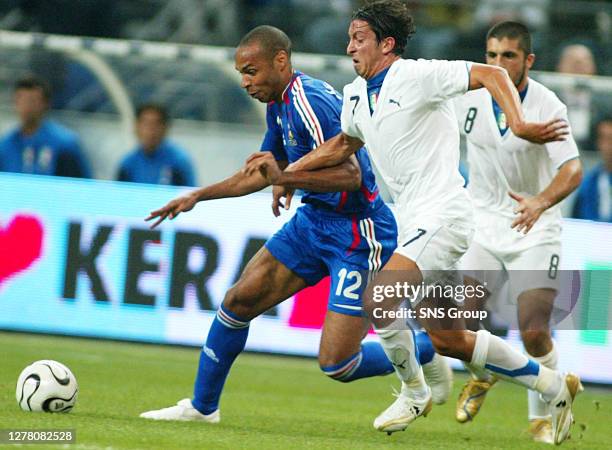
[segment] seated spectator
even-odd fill
[[[175,144],[166,139],[169,126],[169,117],[166,109],[162,106],[154,104],[144,104],[137,109],[137,117],[135,129],[139,144],[134,150],[122,160],[117,177],[119,181],[182,186],[195,186],[195,179],[191,162],[185,152]]]
[[[19,119],[19,125],[0,139],[0,171],[87,178],[91,176],[90,169],[80,145],[77,135],[72,131],[59,124],[45,118],[49,109],[50,95],[50,90],[46,82],[35,77],[29,76],[16,81],[14,92],[14,107]]]
[[[598,165],[587,173],[578,191],[572,215],[576,218],[607,222],[612,222],[612,115],[598,122],[597,129],[596,146],[602,157],[602,163]]]

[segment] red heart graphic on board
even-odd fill
[[[40,220],[35,217],[26,215],[15,215],[6,227],[0,227],[0,285],[9,278],[25,270],[29,267],[41,256],[43,236],[44,232]]]

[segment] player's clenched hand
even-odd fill
[[[169,202],[168,204],[161,208],[151,212],[149,216],[144,221],[149,221],[157,218],[158,220],[150,226],[151,230],[157,226],[167,218],[173,219],[182,212],[190,211],[198,201],[196,193],[192,193],[187,195],[177,198]]]
[[[251,176],[255,172],[259,171],[269,184],[275,184],[280,178],[282,174],[282,171],[279,166],[272,153],[267,151],[265,152],[258,152],[253,154],[247,158],[245,166],[243,169],[243,173],[247,176]]]
[[[562,119],[554,119],[544,123],[538,123],[526,122],[519,125],[512,130],[516,136],[531,142],[539,144],[543,144],[556,141],[563,141],[569,133],[569,127],[566,121]]]
[[[294,189],[287,188],[283,186],[274,185],[273,188],[273,196],[272,209],[273,213],[276,217],[280,216],[280,212],[279,207],[283,207],[287,211],[290,207],[291,201],[294,193]],[[284,197],[285,199],[284,205],[281,199]]]
[[[515,229],[519,232],[528,233],[540,216],[548,208],[542,200],[537,197],[525,197],[509,191],[509,196],[519,203],[514,210],[514,213],[518,215],[511,224],[511,228]]]

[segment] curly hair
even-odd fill
[[[405,4],[398,0],[377,0],[367,2],[364,6],[354,12],[351,20],[362,20],[368,23],[370,27],[374,32],[379,43],[384,39],[388,37],[394,38],[395,44],[393,51],[396,55],[402,55],[406,47],[408,41],[415,32],[414,20]]]

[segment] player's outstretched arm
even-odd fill
[[[575,158],[565,162],[560,168],[556,175],[551,182],[544,190],[534,197],[525,197],[509,191],[509,196],[518,202],[514,212],[518,215],[510,226],[520,232],[527,233],[533,226],[545,210],[555,205],[564,199],[579,186],[583,175],[582,165],[579,159]]]
[[[564,140],[569,133],[567,121],[558,118],[542,123],[525,122],[518,93],[505,69],[496,66],[473,63],[470,72],[470,90],[484,87],[488,90],[504,112],[513,133],[518,137],[539,144]]]
[[[249,175],[245,174],[244,169],[219,183],[197,189],[185,195],[172,200],[163,207],[151,212],[145,221],[149,221],[157,219],[151,226],[153,229],[167,218],[173,219],[181,213],[189,211],[199,202],[208,200],[242,196],[258,191],[266,187],[270,184],[259,172],[254,172]],[[288,162],[284,161],[281,164],[284,168]]]

